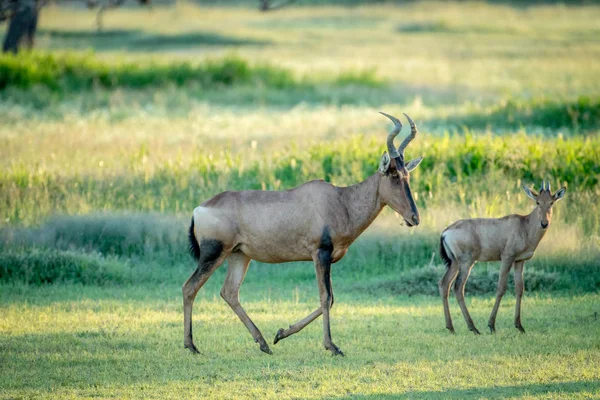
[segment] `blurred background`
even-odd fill
[[[67,258],[77,272],[80,260],[101,264],[114,255],[118,280],[179,281],[186,273],[164,263],[179,265],[184,272],[193,267],[185,252],[185,227],[194,207],[221,191],[252,189],[285,190],[312,179],[324,179],[340,186],[356,183],[375,173],[390,125],[377,111],[412,115],[421,131],[406,157],[426,156],[410,181],[424,222],[418,229],[409,230],[387,209],[355,247],[359,249],[347,260],[346,277],[355,281],[355,274],[400,282],[399,274],[441,264],[435,254],[440,231],[459,217],[496,217],[511,213],[529,213],[533,206],[520,189],[521,183],[538,186],[546,178],[554,189],[567,186],[567,200],[555,207],[555,222],[532,265],[534,270],[576,274],[582,281],[565,286],[598,288],[600,136],[600,10],[596,5],[543,2],[315,2],[309,1],[181,2],[37,2],[2,1],[5,55],[0,58],[0,194],[4,253],[2,280],[88,280],[59,273],[46,256]],[[33,272],[22,272],[26,253]],[[92,282],[114,279],[93,273]],[[565,267],[566,256],[580,266]],[[41,268],[52,277],[35,278]],[[42,254],[32,257],[29,246]],[[275,273],[267,267],[261,273]]]
[[[0,0],[0,35],[3,46],[0,65],[0,397],[102,396],[184,398],[189,381],[200,393],[256,397],[293,397],[327,397],[333,393],[432,390],[418,398],[430,398],[439,390],[455,390],[456,398],[521,395],[525,389],[544,397],[553,391],[568,390],[566,395],[598,396],[598,296],[600,273],[600,5],[591,1],[315,1]],[[199,293],[194,316],[205,356],[193,359],[181,350],[181,286],[196,266],[187,251],[187,230],[194,207],[222,191],[251,189],[284,190],[317,178],[345,187],[375,174],[391,124],[377,110],[394,115],[409,114],[419,126],[419,134],[406,151],[406,158],[426,157],[411,176],[411,187],[422,218],[422,225],[410,230],[387,208],[333,269],[336,304],[331,331],[353,352],[352,365],[320,361],[320,322],[275,349],[285,356],[265,366],[239,321],[218,295],[226,268],[220,268]],[[500,313],[505,332],[476,342],[467,333],[456,305],[451,301],[458,337],[445,336],[437,282],[445,271],[438,254],[440,232],[456,219],[530,213],[534,206],[519,186],[539,187],[543,179],[568,193],[555,207],[552,226],[525,270],[524,326],[534,332],[515,340],[511,321],[515,297],[507,294]],[[314,271],[309,263],[266,265],[253,262],[240,295],[247,310],[267,336],[312,311],[318,302]],[[481,327],[491,308],[500,266],[484,263],[476,266],[466,288],[473,316]]]

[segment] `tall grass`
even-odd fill
[[[380,138],[354,136],[347,139],[316,143],[303,149],[293,145],[267,153],[251,154],[244,149],[214,153],[209,149],[189,149],[189,154],[197,154],[192,159],[148,161],[147,150],[141,149],[138,154],[122,155],[119,163],[108,169],[79,171],[75,164],[71,173],[68,169],[49,170],[16,164],[0,172],[0,199],[3,223],[33,223],[55,213],[86,213],[92,210],[130,210],[189,214],[194,207],[221,191],[262,189],[275,190],[289,189],[312,179],[323,179],[338,185],[356,184],[375,172],[383,149]],[[576,216],[587,233],[596,235],[600,230],[595,198],[600,190],[600,137],[563,139],[534,137],[521,134],[511,136],[475,135],[433,138],[423,135],[419,143],[426,158],[412,176],[411,185],[421,207],[437,207],[449,203],[477,208],[481,199],[510,204],[510,197],[520,194],[520,183],[537,184],[543,179],[549,179],[555,189],[565,184],[568,188],[569,218]],[[492,208],[485,213],[494,215]],[[506,207],[494,211],[503,212]]]
[[[33,86],[42,86],[57,91],[69,92],[95,88],[140,88],[170,85],[181,86],[193,83],[205,88],[240,85],[263,86],[276,89],[288,89],[300,87],[311,87],[328,82],[317,82],[306,79],[297,78],[291,70],[266,64],[251,65],[248,61],[236,56],[229,56],[221,59],[209,60],[195,64],[188,62],[177,62],[168,64],[120,62],[116,63],[107,63],[91,54],[83,55],[75,53],[52,54],[35,52],[31,53],[22,52],[16,55],[6,54],[0,57],[0,90],[11,88],[27,89]],[[352,84],[377,87],[383,84],[372,69],[368,71],[347,71],[334,78],[330,84],[341,86]]]
[[[5,228],[0,231],[0,282],[40,285],[59,283],[75,283],[85,285],[180,284],[193,269],[194,263],[187,251],[187,220],[166,216],[124,213],[116,214],[103,213],[80,216],[54,216],[40,226],[27,228]],[[437,282],[446,270],[436,255],[440,240],[437,233],[421,232],[410,235],[398,233],[391,236],[383,234],[371,234],[360,238],[341,262],[335,265],[336,282],[341,283],[351,292],[399,295],[437,295]],[[525,279],[527,291],[543,291],[596,292],[600,286],[600,271],[597,267],[598,250],[581,247],[581,253],[565,257],[555,254],[538,256],[528,263]],[[293,286],[311,287],[314,283],[314,270],[306,263],[294,263],[276,267],[255,262],[250,283],[269,286],[276,283],[283,288]],[[494,292],[498,278],[498,269],[495,265],[475,267],[466,290],[471,294],[488,294]],[[222,268],[215,279],[220,282],[226,268]]]

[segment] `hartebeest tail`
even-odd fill
[[[188,237],[190,247],[189,248],[190,253],[196,261],[199,261],[200,257],[200,246],[195,236],[194,231],[194,220],[192,217],[191,222],[191,224],[189,228]]]
[[[516,297],[515,327],[524,333],[520,317],[521,300],[524,289],[523,276],[524,262],[532,258],[551,221],[553,204],[564,196],[566,188],[562,188],[555,193],[551,194],[550,183],[541,185],[539,194],[523,186],[525,194],[537,203],[530,215],[510,215],[496,219],[468,219],[457,221],[443,231],[440,241],[440,254],[448,269],[439,283],[439,290],[442,298],[447,329],[454,333],[452,321],[449,310],[448,299],[450,287],[455,279],[454,292],[468,327],[474,334],[479,334],[467,309],[464,299],[464,288],[472,268],[477,261],[502,261],[495,302],[488,324],[491,332],[495,332],[495,321],[501,299],[506,290],[508,274],[513,267]]]
[[[448,268],[450,268],[452,261],[446,250],[444,240],[444,235],[442,234],[440,238],[440,255],[443,261],[444,265]]]
[[[194,352],[198,352],[192,338],[192,305],[198,291],[220,265],[227,259],[229,265],[226,278],[220,294],[244,324],[264,352],[272,353],[262,334],[239,303],[239,289],[252,259],[268,263],[280,263],[294,261],[313,261],[319,289],[320,305],[314,312],[286,329],[281,329],[277,332],[274,343],[300,331],[319,316],[323,314],[323,346],[334,354],[344,354],[331,340],[329,313],[334,300],[331,282],[331,264],[340,260],[354,241],[372,222],[387,204],[401,216],[409,227],[420,224],[420,216],[411,192],[409,183],[410,171],[417,167],[423,157],[406,162],[404,158],[405,149],[418,133],[416,124],[406,115],[412,130],[397,149],[393,143],[402,126],[399,120],[392,116],[382,113],[395,124],[387,139],[387,152],[383,153],[377,172],[362,182],[350,187],[338,187],[323,181],[311,181],[288,191],[254,191],[222,192],[194,209],[189,235],[191,253],[198,262],[197,268],[183,286],[184,322],[184,346]]]

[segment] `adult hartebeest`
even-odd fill
[[[464,288],[475,261],[502,261],[495,302],[488,324],[491,332],[495,332],[495,321],[501,299],[506,291],[508,274],[514,266],[515,295],[516,294],[515,326],[520,332],[525,332],[520,320],[521,299],[524,291],[523,270],[525,261],[532,258],[551,221],[553,204],[564,196],[566,190],[564,186],[552,195],[549,182],[541,185],[539,195],[523,184],[523,188],[528,197],[536,202],[536,208],[528,215],[509,215],[499,219],[485,218],[459,220],[446,228],[441,236],[440,245],[441,256],[448,270],[439,282],[439,290],[442,297],[447,329],[454,333],[448,302],[450,286],[456,278],[454,292],[468,327],[474,334],[479,334],[467,309],[464,299]]]
[[[340,260],[354,241],[372,222],[387,204],[402,216],[409,227],[419,225],[420,217],[409,187],[409,173],[421,163],[422,157],[404,163],[404,150],[419,132],[414,122],[405,114],[412,130],[396,150],[393,141],[403,126],[397,118],[381,112],[395,124],[387,139],[387,151],[382,154],[378,171],[361,183],[348,187],[337,187],[321,180],[311,181],[288,191],[251,191],[223,192],[208,200],[194,210],[189,233],[191,252],[198,261],[198,267],[183,286],[184,322],[184,347],[198,353],[192,337],[192,308],[194,299],[198,291],[226,258],[229,265],[227,275],[220,293],[250,332],[262,351],[272,354],[262,334],[239,303],[239,290],[251,259],[268,263],[278,263],[296,261],[314,261],[320,296],[320,307],[305,318],[290,326],[277,332],[274,343],[298,332],[323,313],[324,347],[335,355],[343,355],[342,351],[331,341],[329,311],[334,302],[330,273],[331,264]]]

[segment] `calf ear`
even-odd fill
[[[563,198],[566,192],[566,189],[567,188],[563,187],[560,189],[553,195],[554,201],[557,201]]]
[[[379,168],[379,172],[383,173],[383,174],[387,173],[388,170],[391,162],[391,159],[387,152],[384,152],[381,158]]]
[[[416,168],[421,162],[423,159],[423,157],[419,157],[419,158],[414,159],[406,163],[405,168],[406,168],[408,172],[410,172]]]
[[[526,186],[524,185],[522,185],[522,187],[528,197],[535,201],[536,199],[537,201],[538,194],[533,191]]]

